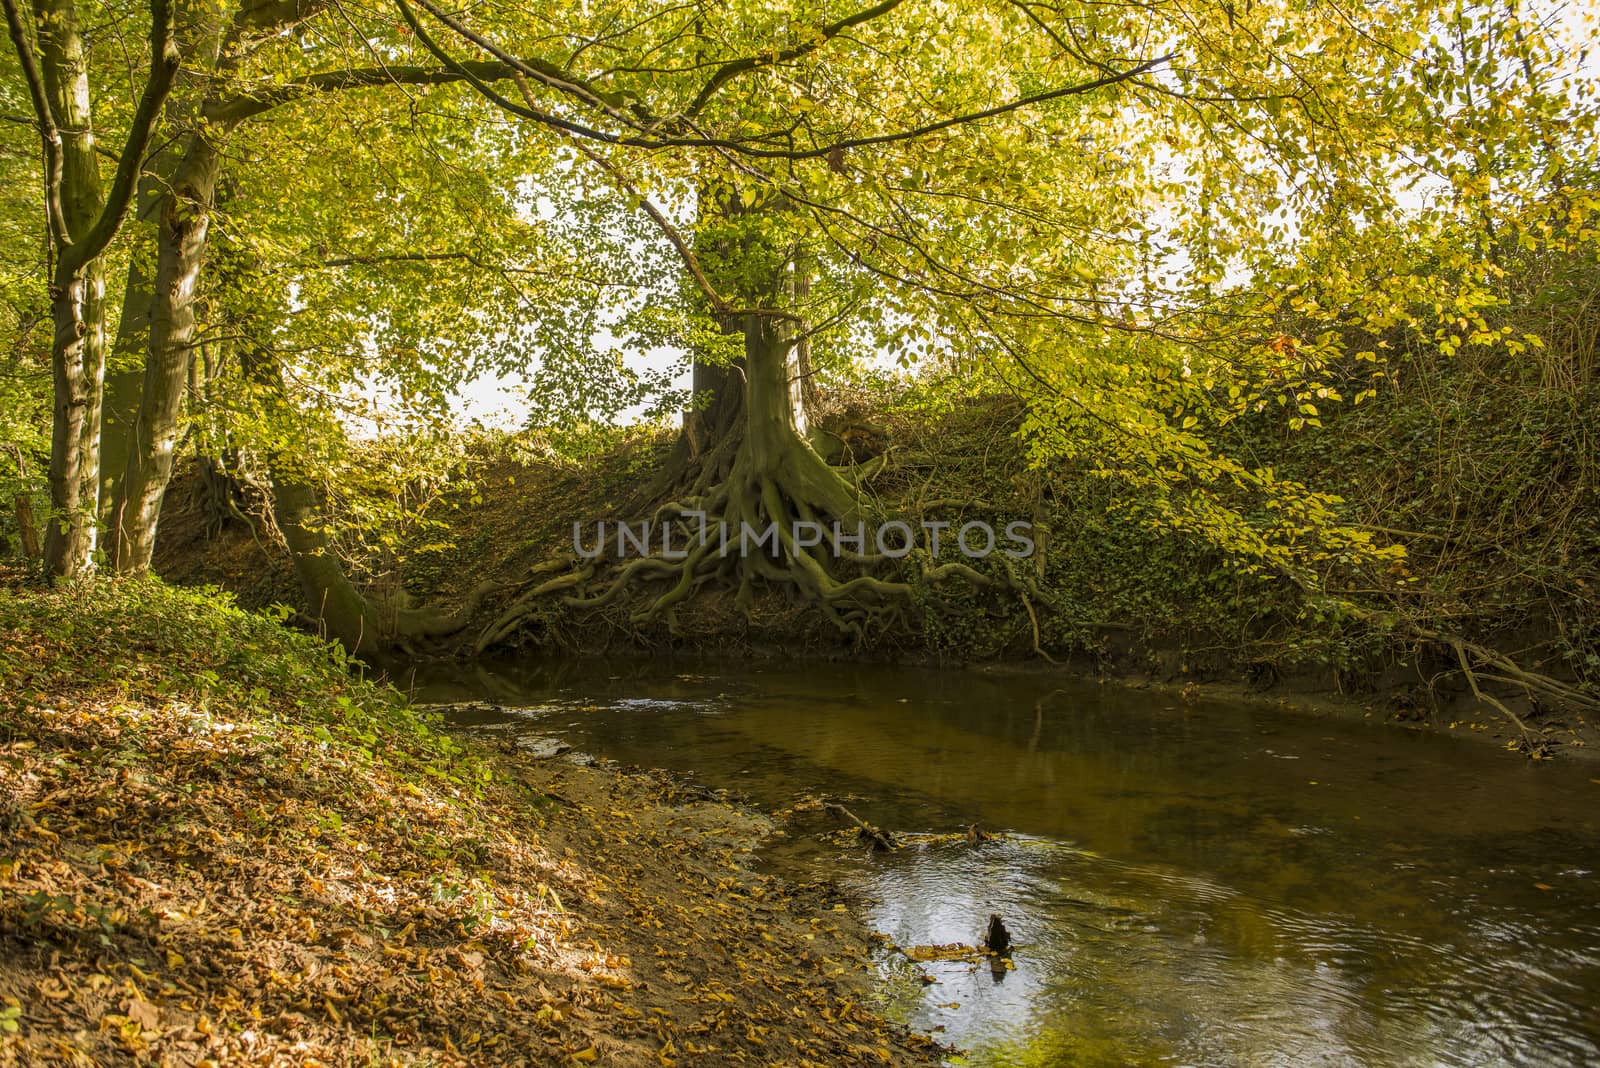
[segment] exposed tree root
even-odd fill
[[[1475,642],[1429,630],[1417,630],[1418,637],[1448,646],[1453,652],[1461,673],[1477,702],[1496,710],[1509,720],[1519,732],[1522,749],[1533,757],[1541,756],[1548,746],[1545,740],[1502,700],[1482,689],[1480,681],[1501,682],[1519,686],[1531,701],[1541,696],[1561,704],[1590,711],[1600,711],[1600,699],[1570,684],[1546,675],[1524,669],[1506,655]],[[1493,671],[1483,671],[1484,666],[1490,667]]]
[[[859,641],[911,624],[925,592],[943,582],[958,578],[979,589],[1010,589],[1046,604],[1049,600],[1007,560],[1003,574],[988,574],[964,562],[935,563],[920,547],[902,554],[900,544],[877,546],[874,521],[847,474],[862,480],[881,467],[880,456],[870,470],[832,469],[796,436],[775,449],[737,448],[727,440],[718,444],[733,458],[727,465],[717,456],[703,456],[685,493],[657,507],[650,519],[651,543],[648,554],[622,560],[564,558],[547,562],[517,588],[515,597],[478,636],[473,647],[478,654],[510,641],[553,604],[576,610],[599,610],[649,586],[656,590],[627,616],[633,626],[667,617],[705,585],[716,583],[736,591],[735,604],[748,615],[758,587],[787,588],[795,598],[815,607],[839,632]]]
[[[1053,665],[1058,663],[1040,645],[1040,629],[1037,615],[1026,593],[1022,592],[1019,597],[1030,621],[1033,651],[1039,656]]]
[[[1456,639],[1450,642],[1456,654],[1458,662],[1475,698],[1481,703],[1494,707],[1509,719],[1518,729],[1521,735],[1523,745],[1530,748],[1539,744],[1539,740],[1524,721],[1508,706],[1496,698],[1483,692],[1479,685],[1477,676],[1471,668],[1463,641]]]

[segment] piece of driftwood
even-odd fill
[[[833,802],[827,802],[824,807],[836,816],[841,816],[856,826],[859,836],[871,842],[875,850],[886,851],[898,848],[898,843],[892,834],[865,821],[840,804]]]
[[[1008,956],[1011,943],[1011,937],[998,912],[990,915],[984,942],[985,947],[991,955],[998,957]]]

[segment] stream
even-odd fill
[[[1016,945],[1010,972],[955,961],[919,964],[937,983],[892,983],[892,1015],[965,1051],[954,1063],[980,1065],[1407,1066],[1600,1066],[1600,762],[1565,759],[1539,765],[1472,740],[1255,703],[1183,702],[1164,694],[1022,675],[840,664],[745,665],[664,659],[419,667],[403,686],[420,702],[493,701],[506,709],[460,716],[465,726],[559,736],[579,750],[628,764],[668,768],[712,788],[732,788],[769,811],[824,792],[872,823],[897,831],[961,832],[975,823],[1001,838],[908,846],[890,854],[840,850],[810,833],[776,841],[765,861],[780,871],[829,875],[866,903],[866,922],[901,946],[978,942],[991,911],[1003,915]],[[886,972],[912,968],[899,954],[885,955]]]

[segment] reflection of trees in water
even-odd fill
[[[535,730],[563,729],[582,747],[632,763],[672,767],[776,809],[805,791],[857,796],[850,808],[889,830],[1021,829],[1050,838],[904,850],[878,859],[827,852],[824,868],[855,873],[880,908],[874,922],[906,944],[977,940],[988,914],[1001,911],[1017,939],[1016,970],[996,985],[988,968],[946,975],[921,1004],[927,1023],[950,1026],[949,1038],[993,1050],[993,1064],[1136,1064],[1160,1061],[1254,1064],[1571,1063],[1600,1062],[1600,1040],[1581,1008],[1600,997],[1595,927],[1571,922],[1598,902],[1589,882],[1562,882],[1559,894],[1532,889],[1560,870],[1584,868],[1593,828],[1551,801],[1565,788],[1565,768],[1543,768],[1537,777],[1484,751],[1252,706],[1186,705],[1155,694],[1028,678],[851,665],[730,671],[697,662],[604,661],[487,665],[459,681],[474,696],[552,708]],[[1532,932],[1518,942],[1492,938],[1511,918]],[[1061,847],[1080,842],[1103,856]]]
[[[858,881],[876,904],[871,921],[903,945],[958,940],[991,907],[1014,919],[1017,968],[998,989],[987,966],[931,965],[937,979],[914,1018],[922,1026],[944,1025],[946,1039],[974,1050],[973,1063],[1015,1065],[1263,1064],[1393,1066],[1442,1063],[1516,1063],[1515,1046],[1550,1063],[1585,1063],[1549,1058],[1578,1024],[1572,1013],[1552,1022],[1556,1038],[1533,1035],[1535,1021],[1524,1016],[1506,1035],[1484,1036],[1482,1018],[1514,1007],[1514,996],[1498,997],[1493,960],[1464,960],[1435,946],[1341,919],[1278,908],[1250,895],[1180,873],[1123,864],[1038,841],[1013,840],[974,850],[947,848],[925,856],[890,858]]]

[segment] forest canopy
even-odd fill
[[[871,6],[746,3],[445,4],[432,0],[387,3],[4,0],[12,47],[1,61],[5,333],[17,372],[0,379],[5,487],[52,576],[147,571],[178,454],[263,493],[322,623],[350,646],[459,624],[424,613],[383,620],[330,550],[330,516],[367,538],[399,523],[407,488],[451,477],[460,455],[454,397],[484,376],[525,376],[537,425],[574,429],[630,411],[682,415],[681,439],[637,506],[672,521],[694,514],[745,522],[852,520],[881,510],[865,487],[874,469],[826,462],[805,435],[817,392],[893,366],[945,396],[1006,392],[1026,405],[1019,433],[1036,472],[1075,463],[1132,490],[1139,521],[1211,544],[1240,575],[1269,575],[1312,597],[1408,582],[1404,545],[1354,521],[1338,494],[1275,469],[1233,431],[1265,421],[1298,435],[1400,386],[1398,360],[1424,349],[1442,361],[1527,383],[1530,406],[1587,375],[1535,307],[1593,274],[1596,198],[1593,81],[1584,68],[1592,11],[1510,3],[1036,3],[1029,0],[884,0]],[[642,615],[661,613],[704,584],[791,588],[856,637],[898,623],[919,589],[954,580],[1051,602],[1025,571],[904,564],[788,540],[775,558],[648,560],[600,574],[577,564],[544,572],[534,589],[576,608],[604,606],[637,581],[654,585]],[[686,395],[677,370],[638,357],[667,351],[694,373]]]

